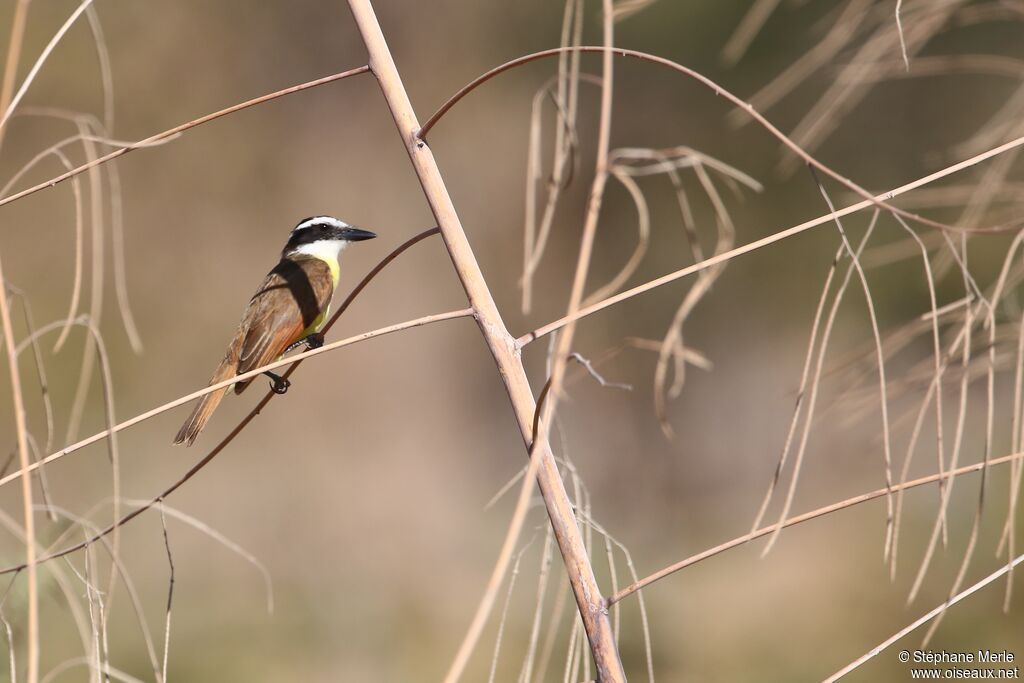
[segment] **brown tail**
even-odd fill
[[[229,387],[207,394],[201,398],[198,404],[180,429],[175,438],[174,445],[183,444],[190,447],[205,426],[223,398],[230,388]],[[209,383],[211,385],[227,380],[236,374],[237,361],[228,355],[219,365]]]

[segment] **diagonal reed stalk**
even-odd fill
[[[606,608],[574,514],[550,446],[546,439],[532,440],[536,404],[520,355],[502,319],[474,255],[429,146],[418,135],[420,126],[369,0],[349,0],[349,5],[367,49],[370,69],[376,76],[428,202],[440,228],[445,244],[508,393],[524,441],[538,461],[538,482],[590,643],[599,679],[605,683],[626,681]]]

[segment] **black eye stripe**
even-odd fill
[[[293,231],[284,251],[289,251],[297,248],[320,240],[335,239],[338,228],[336,224],[324,222],[318,222]]]

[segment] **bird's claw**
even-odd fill
[[[272,382],[271,387],[272,391],[276,394],[281,395],[285,394],[288,390],[291,384],[289,380],[285,378],[268,371],[264,373],[271,378]]]

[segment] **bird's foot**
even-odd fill
[[[263,373],[273,380],[271,388],[275,394],[282,395],[287,392],[291,384],[289,380],[269,371]]]
[[[301,346],[306,345],[309,350],[320,348],[324,343],[324,338],[322,334],[318,333],[313,333],[293,343],[286,349],[285,354]]]
[[[324,343],[324,336],[320,333],[316,332],[309,335],[303,340],[310,350],[320,348]]]

